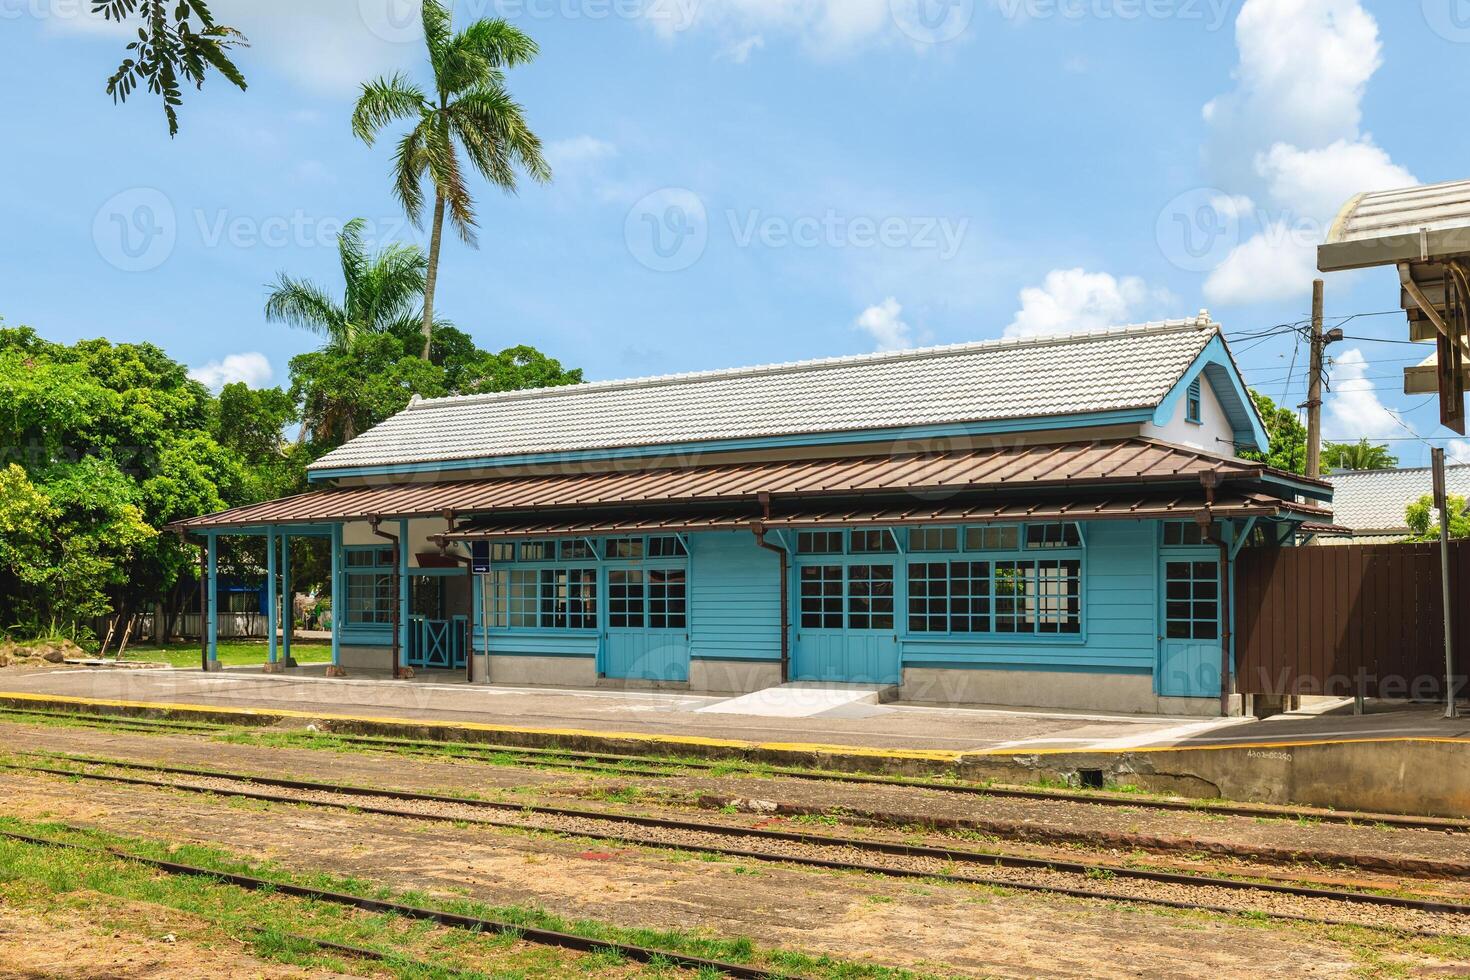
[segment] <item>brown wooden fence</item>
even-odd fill
[[[1243,693],[1351,696],[1360,690],[1367,697],[1442,699],[1445,669],[1442,624],[1441,564],[1438,545],[1391,544],[1244,549],[1237,559],[1235,609],[1238,690]],[[1464,676],[1470,663],[1470,541],[1453,542],[1450,561],[1457,687],[1462,695],[1467,691]]]

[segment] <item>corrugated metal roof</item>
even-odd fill
[[[315,474],[351,467],[397,465],[747,439],[817,433],[896,429],[943,424],[1019,419],[1157,406],[1219,330],[1204,314],[1197,318],[1068,336],[1005,340],[740,369],[421,401],[313,463]]]
[[[1463,180],[1361,194],[1348,201],[1330,228],[1324,244],[1319,247],[1319,269],[1323,272],[1428,260],[1470,251],[1470,181]]]
[[[1407,531],[1405,511],[1408,505],[1432,492],[1432,472],[1428,467],[1334,473],[1327,478],[1334,488],[1333,509],[1335,523],[1359,531]],[[1448,493],[1470,497],[1470,465],[1446,466],[1446,481]]]
[[[413,483],[323,490],[177,522],[173,527],[189,530],[280,523],[307,523],[348,519],[431,516],[450,511],[460,514],[561,507],[715,502],[755,498],[760,493],[791,497],[889,492],[953,494],[960,491],[1140,483],[1166,481],[1197,482],[1200,473],[1217,472],[1226,480],[1259,478],[1267,469],[1261,464],[1213,455],[1148,439],[1136,438],[959,451],[740,464],[716,464],[588,475],[538,476],[430,483]]]
[[[678,532],[762,527],[775,530],[827,527],[904,526],[931,524],[976,524],[1009,522],[1183,519],[1207,510],[1218,518],[1273,516],[1284,512],[1326,514],[1322,508],[1287,503],[1263,493],[1220,493],[1210,506],[1201,490],[1183,493],[1131,494],[1105,498],[1052,499],[1015,503],[954,504],[910,507],[845,507],[830,509],[804,509],[776,513],[766,518],[750,511],[667,518],[572,516],[502,521],[491,520],[443,536],[448,541],[497,540]]]

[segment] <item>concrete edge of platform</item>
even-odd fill
[[[0,691],[0,705],[264,727],[290,725],[342,733],[453,742],[492,742],[520,747],[737,760],[777,765],[908,776],[956,775],[969,780],[1014,783],[1060,782],[1077,785],[1085,774],[1099,774],[1106,783],[1183,796],[1445,817],[1470,817],[1470,767],[1463,764],[1470,742],[1434,737],[1368,737],[1327,742],[1281,740],[1230,745],[1146,747],[1097,750],[1064,749],[957,751],[927,751],[806,743],[760,742],[692,736],[492,725],[480,723],[241,708],[183,703],[112,700]]]

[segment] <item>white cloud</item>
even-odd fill
[[[830,55],[846,52],[875,39],[902,37],[890,9],[890,0],[719,0],[703,3],[698,0],[649,0],[644,7],[644,18],[662,37],[671,38],[697,30],[710,30],[736,38],[748,38],[757,33],[786,33],[798,38],[809,51]]]
[[[1447,462],[1453,465],[1470,465],[1470,439],[1456,439],[1450,441],[1446,446]]]
[[[1138,277],[1126,276],[1119,279],[1108,273],[1090,273],[1081,268],[1049,271],[1041,287],[1026,287],[1019,292],[1020,309],[1005,330],[1005,336],[1013,338],[1092,331],[1125,324],[1140,318],[1145,308],[1165,302],[1170,298],[1165,290],[1152,290]]]
[[[1317,229],[1311,225],[1304,227],[1283,220],[1271,222],[1258,234],[1232,249],[1226,257],[1209,275],[1204,285],[1204,294],[1209,304],[1226,306],[1283,300],[1297,297],[1310,291],[1312,279],[1316,277],[1316,257]]]
[[[746,64],[754,51],[765,48],[764,36],[755,34],[734,42],[728,46],[721,52],[721,56],[737,64]]]
[[[243,382],[253,388],[262,387],[270,381],[273,371],[267,358],[259,352],[230,353],[221,359],[190,370],[188,376],[216,392],[228,383]]]
[[[1360,349],[1353,348],[1336,357],[1330,372],[1330,393],[1326,399],[1324,429],[1327,437],[1335,441],[1356,441],[1363,438],[1380,438],[1398,433],[1400,426],[1394,414],[1381,402],[1371,381],[1367,380],[1370,365]]]
[[[873,339],[876,351],[902,350],[914,346],[914,340],[910,326],[901,319],[902,307],[892,296],[879,304],[869,307],[860,314],[854,323],[854,328],[866,332]]]
[[[1293,206],[1306,216],[1325,224],[1329,222],[1345,202],[1357,193],[1393,189],[1415,185],[1419,182],[1410,172],[1390,159],[1389,154],[1366,137],[1355,141],[1339,139],[1321,148],[1304,150],[1285,143],[1278,143],[1256,157],[1256,172],[1268,182],[1268,191],[1275,201]]]
[[[1341,139],[1354,140],[1360,135],[1361,103],[1368,82],[1382,63],[1377,22],[1361,6],[1360,0],[1245,0],[1236,21],[1236,40],[1239,53],[1234,89],[1207,104],[1203,114],[1214,132],[1209,154],[1214,164],[1233,177],[1248,173],[1255,149],[1281,142],[1308,147],[1320,147]]]
[[[1212,137],[1205,158],[1225,186],[1252,186],[1262,191],[1269,204],[1258,217],[1257,232],[1235,247],[1205,281],[1204,291],[1209,303],[1228,306],[1299,298],[1316,274],[1315,248],[1324,239],[1327,226],[1344,203],[1356,193],[1414,185],[1415,177],[1361,131],[1361,104],[1369,81],[1382,62],[1377,23],[1362,7],[1361,0],[1246,0],[1235,23],[1239,58],[1235,89],[1204,106]],[[1237,195],[1215,203],[1217,213],[1242,224],[1251,209],[1248,197]]]
[[[612,143],[587,134],[566,139],[551,141],[546,145],[544,154],[554,171],[582,167],[589,167],[617,155],[619,149]]]

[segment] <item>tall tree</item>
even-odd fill
[[[1253,451],[1239,453],[1244,458],[1259,460],[1279,469],[1300,474],[1305,472],[1307,430],[1295,413],[1286,408],[1278,406],[1271,398],[1252,389],[1250,393],[1263,420],[1269,439],[1269,451],[1264,454]]]
[[[348,221],[338,239],[339,258],[345,286],[341,302],[332,299],[326,290],[309,280],[295,279],[281,272],[266,301],[265,314],[268,321],[285,323],[321,335],[332,349],[345,350],[362,334],[399,333],[414,326],[421,315],[416,311],[424,294],[427,262],[421,248],[404,244],[393,244],[371,254],[363,240],[364,218]]]
[[[1357,443],[1335,443],[1329,442],[1323,447],[1322,460],[1324,466],[1330,469],[1349,470],[1369,470],[1390,469],[1398,466],[1398,458],[1390,454],[1388,446],[1371,444],[1364,438]]]
[[[243,34],[231,27],[217,23],[204,0],[93,0],[93,11],[108,20],[122,23],[137,18],[139,25],[136,39],[127,44],[125,57],[107,83],[106,91],[117,102],[125,101],[139,84],[161,97],[171,137],[178,133],[177,106],[182,104],[182,83],[191,83],[200,90],[210,67],[243,91],[247,86],[245,78],[228,56],[229,49],[248,45]]]
[[[551,171],[542,154],[541,142],[526,123],[522,107],[511,98],[504,81],[505,70],[530,61],[539,51],[533,39],[503,19],[481,19],[454,34],[450,7],[441,0],[423,0],[422,19],[433,82],[431,95],[401,74],[365,83],[352,117],[353,132],[371,147],[382,128],[398,120],[413,120],[413,126],[399,141],[393,164],[394,191],[409,218],[422,228],[425,175],[432,182],[434,197],[428,265],[422,317],[423,357],[429,359],[434,327],[433,311],[445,213],[464,242],[477,247],[477,220],[460,158],[462,153],[486,180],[510,194],[516,191],[518,169],[537,182],[550,181]]]

